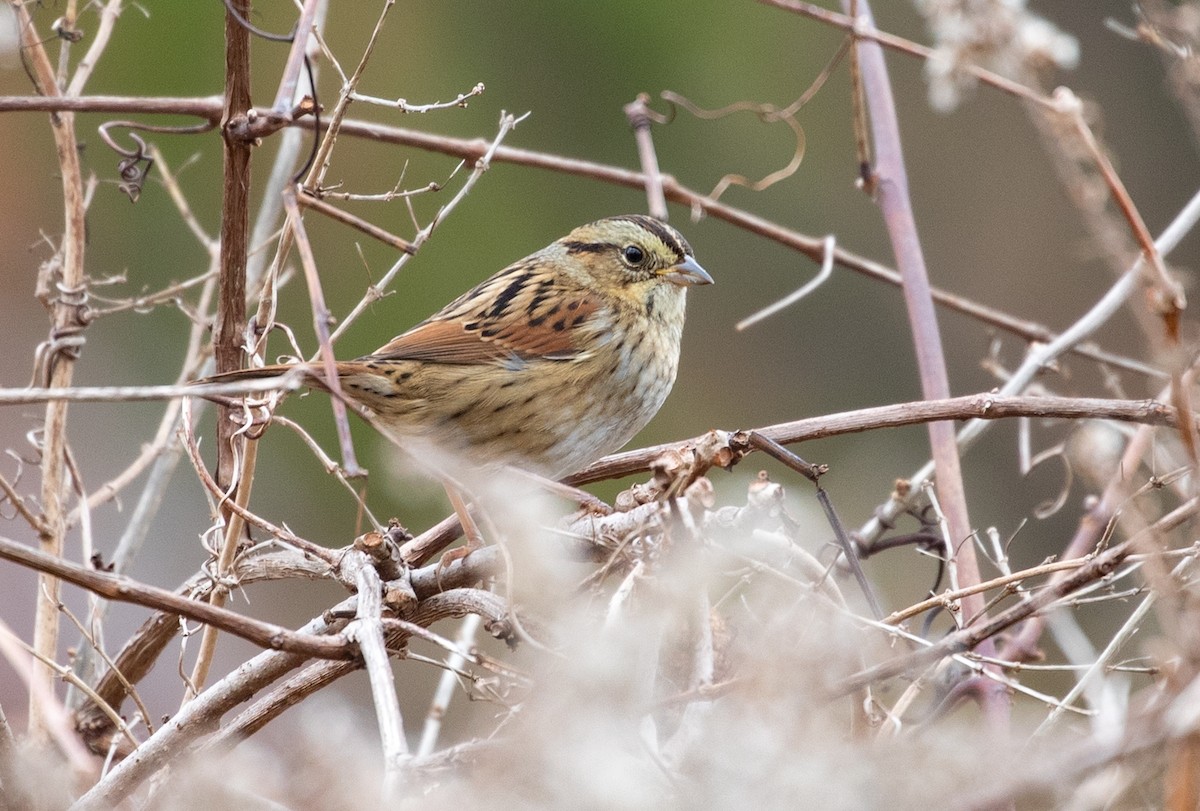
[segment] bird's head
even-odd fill
[[[556,244],[601,287],[618,296],[630,295],[639,296],[666,283],[681,289],[695,285],[713,283],[713,278],[697,263],[690,246],[679,232],[662,221],[643,215],[625,215],[603,219],[578,227]]]

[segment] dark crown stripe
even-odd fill
[[[692,250],[688,244],[677,231],[655,218],[644,215],[626,215],[613,218],[633,223],[656,236],[661,241],[675,252],[680,258],[692,255]]]

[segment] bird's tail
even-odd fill
[[[328,390],[328,386],[324,382],[323,368],[318,364],[302,363],[295,364],[275,364],[230,371],[212,375],[193,381],[192,385],[218,384],[277,378],[281,378],[287,375],[295,375],[305,384]]]

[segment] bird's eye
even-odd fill
[[[626,262],[632,266],[639,266],[645,261],[645,252],[639,247],[635,245],[628,245],[623,249],[622,254]]]

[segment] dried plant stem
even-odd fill
[[[69,343],[71,338],[78,339],[82,328],[81,315],[86,293],[84,271],[85,231],[85,201],[73,113],[55,113],[50,116],[62,183],[65,224],[59,254],[59,278],[48,281],[48,293],[52,298],[52,331],[47,353],[47,388],[70,387],[80,343]],[[54,401],[47,405],[43,429],[40,548],[54,557],[62,554],[66,525],[67,480],[64,468],[67,452],[67,403]],[[57,611],[59,584],[55,577],[39,575],[33,643],[36,655],[43,661],[56,660],[59,631]],[[62,96],[54,72],[25,2],[13,2],[21,35],[21,45],[39,94],[46,96]],[[39,688],[30,690],[29,732],[35,742],[44,743],[49,739],[41,696],[53,694],[54,671],[41,663],[34,665],[33,676]]]
[[[345,397],[343,393],[330,337],[330,325],[333,319],[326,303],[315,258],[305,229],[294,189],[290,188],[284,191],[284,204],[288,226],[285,232],[290,234],[299,252],[307,288],[315,334],[318,340],[318,351],[325,382],[331,394],[330,402],[334,414],[339,443],[342,453],[343,467],[349,477],[362,476],[366,472],[359,467],[351,438]]]
[[[15,761],[17,753],[16,741],[3,709],[4,705],[0,704],[0,786],[13,787],[17,785],[17,765]],[[12,811],[16,808],[15,804],[18,800],[16,790],[7,789],[0,794],[0,811]]]
[[[235,397],[247,394],[277,391],[291,391],[301,387],[303,381],[298,377],[293,380],[281,377],[271,380],[251,380],[232,383],[211,383],[199,385],[127,386],[0,389],[0,406],[24,405],[57,401],[68,402],[137,402],[199,398]]]
[[[1119,630],[1113,635],[1088,669],[1081,673],[1072,687],[1062,699],[1064,704],[1072,704],[1101,674],[1115,655],[1139,630],[1142,622],[1156,601],[1157,592],[1149,592],[1126,619]],[[1035,736],[1043,734],[1049,730],[1062,715],[1061,709],[1055,706],[1034,733]],[[1185,556],[1174,568],[1172,572],[1173,576],[1180,576],[1195,562],[1196,556],[1194,552]]]
[[[250,239],[251,253],[247,266],[247,285],[249,289],[257,289],[266,266],[268,253],[265,248],[276,231],[283,211],[283,190],[292,184],[303,144],[308,140],[302,130],[290,126],[282,133]],[[328,0],[319,0],[315,3],[307,3],[296,30],[296,39],[289,57],[289,68],[292,61],[297,59],[297,49],[307,57],[310,70],[288,74],[286,79],[281,81],[274,108],[278,113],[299,102],[302,96],[315,93],[308,81],[310,72],[313,82],[318,79],[321,65],[319,41],[328,13]],[[292,93],[291,99],[284,99],[288,88]]]
[[[139,748],[138,757],[128,758],[87,792],[73,807],[74,811],[97,811],[113,807],[164,766],[165,762],[191,750],[199,739],[209,734],[222,716],[232,708],[248,701],[257,693],[304,663],[305,655],[271,650],[260,653],[212,686],[186,705]],[[438,620],[475,613],[483,614],[487,625],[502,622],[508,613],[508,607],[498,595],[473,589],[456,589],[424,598],[410,621],[425,627]],[[245,721],[256,728],[320,687],[356,669],[357,663],[346,661],[321,667],[322,675],[309,691],[273,691],[255,706],[253,717],[244,712]],[[332,624],[319,617],[293,633],[302,638],[335,639],[323,635],[336,632],[343,624],[339,621]],[[213,740],[230,740],[239,737],[228,727]],[[264,704],[267,698],[272,699],[269,707]],[[351,606],[348,601],[338,608]]]
[[[252,144],[236,135],[251,108],[250,61],[250,33],[237,17],[247,18],[250,10],[250,0],[231,0],[232,5],[225,13],[225,100],[221,122],[223,150],[223,188],[220,247],[219,290],[216,319],[213,330],[215,369],[219,373],[237,370],[243,366],[246,320],[246,266],[248,254],[250,171]],[[221,406],[217,423],[217,480],[223,489],[235,486],[234,446],[237,427],[228,408]]]
[[[951,394],[941,338],[923,254],[912,209],[893,97],[881,46],[871,41],[856,42],[876,161],[873,168],[876,199],[882,211],[903,283],[902,287],[915,347],[922,392],[926,399],[946,399]],[[950,554],[963,588],[971,588],[982,581],[973,544],[968,541],[972,533],[954,425],[948,422],[931,422],[928,427],[936,472],[936,490],[948,525]],[[961,616],[978,616],[985,611],[982,595],[973,593],[963,595]],[[868,0],[857,0],[858,19],[873,28],[873,21]],[[1006,711],[1006,702],[987,700],[989,716],[998,720]],[[994,654],[991,641],[983,642],[984,654]],[[851,0],[843,0],[847,9]]]
[[[306,193],[297,195],[297,202],[306,209],[312,209],[331,219],[351,227],[403,253],[415,253],[415,247],[409,242],[356,216],[350,214],[320,199]]]
[[[219,252],[217,316],[213,334],[214,357],[217,372],[238,370],[243,365],[246,319],[246,275],[249,250],[249,206],[251,143],[236,135],[251,108],[250,81],[250,33],[237,17],[248,17],[250,0],[233,0],[225,16],[225,100],[222,117],[223,147],[223,197]],[[218,413],[217,444],[217,481],[220,488],[232,488],[237,472],[235,503],[244,508],[248,502],[254,474],[257,442],[249,441],[240,444],[231,410],[221,406]],[[210,593],[210,606],[221,609],[229,593],[224,579],[229,577],[235,553],[245,525],[239,512],[227,512],[225,533],[217,564],[218,587]],[[193,698],[205,683],[215,650],[218,631],[213,625],[205,625],[199,651],[185,691],[185,702]],[[235,470],[239,448],[242,460],[239,472]],[[305,17],[309,20],[313,4],[309,2]],[[307,41],[307,31],[298,38]]]
[[[646,94],[639,94],[635,100],[624,107],[625,114],[634,132],[639,160],[646,183],[645,191],[650,215],[665,221],[669,218],[663,188],[662,176],[660,171],[650,126],[652,118],[652,114],[648,106],[648,98]]]
[[[864,431],[918,424],[938,420],[976,419],[993,420],[1021,416],[1067,419],[1083,419],[1091,417],[1174,427],[1178,415],[1173,407],[1153,400],[1123,401],[1089,398],[1010,396],[983,393],[935,401],[919,401],[850,411],[793,421],[754,429],[758,433],[782,444],[788,444]],[[666,451],[680,447],[681,442],[662,444],[611,455],[565,479],[569,484],[580,485],[642,471]],[[696,437],[687,443],[698,444],[704,437]]]
[[[229,514],[216,567],[217,586],[212,591],[209,597],[209,604],[215,608],[223,608],[230,592],[226,580],[231,579],[234,558],[245,529],[245,523],[241,512],[232,510]],[[218,629],[212,625],[206,625],[203,631],[198,654],[186,688],[184,702],[188,701],[195,697],[205,684],[215,651]],[[238,471],[238,487],[233,502],[243,509],[247,507],[253,483],[257,457],[257,440],[246,440],[243,446],[244,452],[243,462]]]
[[[1186,304],[1182,287],[1168,274],[1160,251],[1119,176],[1083,116],[1083,103],[1067,88],[1058,88],[1053,97],[1060,112],[1070,118],[1077,133],[1086,146],[1111,193],[1116,204],[1131,227],[1133,237],[1142,252],[1143,266],[1147,274],[1158,288],[1160,314],[1171,321],[1176,322]],[[1177,339],[1178,323],[1169,323],[1167,329],[1173,341]]]
[[[315,158],[307,176],[302,183],[303,189],[312,192],[320,186],[328,169],[333,147],[350,103],[374,50],[388,14],[394,5],[396,0],[385,0],[382,8],[364,51],[354,72],[346,81],[335,106],[326,123],[324,135]]]
[[[295,674],[282,679],[276,677],[265,683],[275,682],[271,688],[219,729],[210,740],[203,742],[204,749],[221,751],[232,747],[265,727],[287,709],[299,703],[357,669],[356,665],[346,662],[337,662],[329,660],[318,660],[304,663]]]
[[[345,633],[348,639],[357,642],[368,674],[384,751],[385,775],[383,794],[384,801],[396,796],[405,764],[410,757],[382,624],[382,585],[379,576],[367,556],[355,550],[343,558],[342,569],[351,574],[357,585],[357,611],[355,621],[348,626]]]
[[[108,670],[121,684],[124,692],[133,702],[139,718],[149,732],[153,732],[154,726],[153,716],[137,691],[135,685],[126,678],[102,646],[102,641],[97,638],[96,630],[101,628],[100,620],[94,614],[91,628],[87,627],[63,604],[63,613],[76,626],[87,649],[102,658]],[[117,714],[117,710],[102,697],[91,685],[99,683],[89,668],[80,668],[77,660],[71,675],[84,685],[79,688],[80,694],[74,703],[67,702],[72,710],[86,703],[101,712],[116,724],[116,728],[136,746],[137,742],[133,740],[128,724]],[[86,682],[79,676],[80,672],[89,672]],[[96,598],[95,603],[107,605]]]
[[[40,535],[45,531],[42,521],[42,517],[33,512],[27,504],[25,498],[4,478],[0,476],[0,490],[8,502],[12,504],[17,514],[24,518],[31,528]]]
[[[315,54],[317,49],[309,44],[315,21],[323,18],[327,9],[327,0],[305,0],[301,9],[288,57],[281,75],[280,83],[275,98],[273,109],[278,116],[285,117],[289,115],[295,102],[306,57],[310,57]]]
[[[1005,575],[968,587],[946,592],[917,603],[899,611],[894,612],[881,621],[885,624],[896,625],[932,609],[945,606],[949,602],[958,600],[970,594],[977,594],[1023,582],[1028,579],[1056,572],[1075,570],[1086,562],[1086,558],[1075,558],[1045,564]]]
[[[78,775],[90,777],[94,775],[92,760],[72,729],[70,714],[52,692],[38,697],[44,716],[47,739],[52,741],[66,757]],[[55,659],[41,658],[31,645],[27,644],[2,621],[0,621],[0,655],[33,693],[42,690],[35,678],[36,669],[40,667],[49,668],[57,675],[60,671]]]
[[[106,715],[113,726],[134,748],[138,744],[127,724],[118,714],[115,709],[96,694],[94,690],[67,667],[51,659],[39,659],[32,647],[12,631],[7,625],[0,621],[0,646],[4,647],[6,657],[13,663],[12,649],[9,645],[19,647],[46,666],[52,668],[58,676],[83,693]],[[89,757],[70,729],[69,713],[59,704],[60,724],[60,731],[57,737],[59,742],[77,761],[76,766],[85,773],[90,771]]]
[[[95,67],[108,44],[117,19],[122,10],[123,0],[107,0],[99,14],[99,25],[91,37],[91,43],[87,51],[77,64],[65,92],[66,96],[80,96]]]
[[[88,790],[73,806],[73,811],[101,811],[115,807],[141,784],[191,747],[196,739],[206,734],[229,709],[249,700],[266,685],[277,680],[307,660],[302,654],[267,651],[251,659],[182,708],[138,749],[138,756],[126,759]],[[295,633],[316,638],[330,628],[326,622],[317,618]]]
[[[420,757],[427,757],[435,751],[442,726],[451,701],[459,689],[460,681],[459,673],[467,661],[464,651],[470,650],[474,644],[483,618],[477,614],[470,614],[463,620],[454,644],[454,648],[439,679],[437,687],[430,705],[415,756]]]
[[[301,653],[308,657],[339,659],[353,659],[355,654],[345,641],[330,637],[317,637],[288,630],[279,626],[257,620],[202,602],[195,601],[166,590],[140,583],[129,578],[95,571],[51,556],[7,538],[0,537],[0,558],[43,572],[48,572],[106,598],[161,610],[213,626],[266,648]]]

